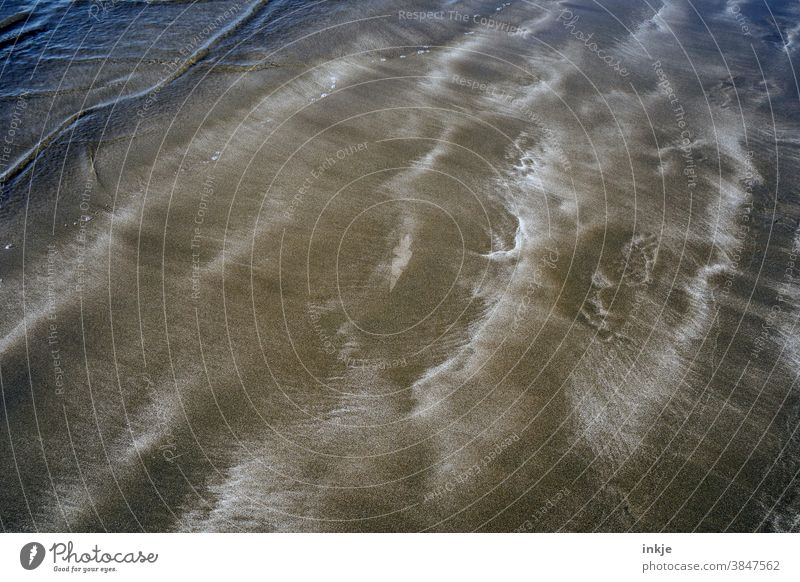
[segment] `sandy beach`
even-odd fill
[[[20,2],[0,8],[3,165],[0,240],[0,372],[3,410],[0,443],[0,524],[5,531],[795,531],[800,527],[797,289],[800,210],[798,206],[797,5],[752,3],[610,2],[258,2]]]

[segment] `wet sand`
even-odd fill
[[[690,5],[525,3],[240,2],[115,5],[89,19],[90,4],[65,4],[41,21],[66,13],[81,26],[44,48],[42,38],[4,49],[3,131],[15,126],[14,148],[3,170],[0,363],[4,429],[0,444],[0,522],[6,531],[791,531],[798,526],[797,270],[798,90],[793,80],[797,7],[775,4],[776,29],[764,7],[709,4],[696,13]],[[100,35],[84,47],[78,31]],[[0,28],[35,25],[19,18]]]

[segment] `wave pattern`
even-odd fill
[[[65,2],[0,9],[2,171],[0,294],[0,374],[4,430],[0,442],[0,524],[7,531],[794,531],[800,527],[797,373],[798,161],[797,6],[789,2],[513,2],[234,2]]]

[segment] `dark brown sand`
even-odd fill
[[[767,23],[753,41],[724,7],[705,7],[708,31],[684,3],[586,5],[464,2],[406,5],[377,2],[274,3],[241,6],[190,46],[180,65],[169,64],[182,47],[158,38],[158,24],[201,32],[219,14],[207,6],[153,17],[141,49],[117,34],[138,59],[82,65],[74,93],[29,95],[18,147],[4,177],[2,277],[0,516],[4,530],[259,531],[741,531],[798,529],[797,272],[797,94],[791,81],[793,52],[769,44]],[[623,75],[596,54],[598,46],[626,68]],[[439,10],[422,21],[405,13]]]

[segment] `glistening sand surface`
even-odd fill
[[[785,531],[798,529],[798,264],[798,88],[795,76],[798,6],[788,2],[424,2],[237,2],[96,3],[0,4],[0,131],[11,140],[3,160],[0,351],[3,415],[0,442],[0,523],[5,530],[290,531],[628,531]],[[423,20],[408,14],[436,10]]]

